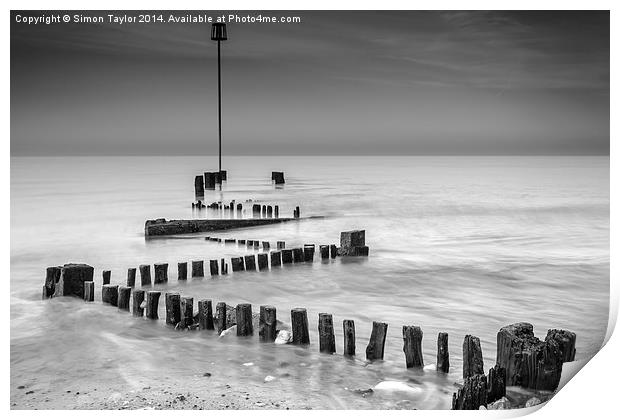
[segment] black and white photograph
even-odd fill
[[[10,193],[10,272],[8,341],[10,410],[514,410],[521,416],[547,404],[604,347],[613,308],[610,286],[610,10],[107,10],[10,9]]]

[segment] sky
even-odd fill
[[[489,11],[307,12],[245,11],[238,16],[299,16],[302,23],[228,23],[228,40],[222,43],[222,145],[224,155],[609,155],[610,113],[609,13],[605,11]],[[17,17],[62,14],[66,12],[11,12],[11,155],[217,155],[217,45],[210,38],[210,23],[102,24],[85,23],[29,24],[17,22]],[[215,17],[232,12],[157,12],[164,16],[205,15]],[[136,16],[142,12],[78,12],[66,13],[108,17],[108,13]]]

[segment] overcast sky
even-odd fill
[[[300,15],[301,24],[228,24],[229,40],[222,44],[223,100],[223,153],[228,155],[289,154],[609,154],[609,12],[292,12],[285,15]],[[152,25],[73,24],[27,25],[14,22],[18,12],[11,13],[11,155],[160,155],[217,154],[217,47],[210,39],[210,24],[160,24]],[[282,12],[262,12],[263,15],[282,16]],[[107,15],[103,12],[80,12],[85,15]]]

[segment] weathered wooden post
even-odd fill
[[[385,340],[386,340],[388,324],[380,322],[373,322],[373,326],[369,343],[366,348],[366,356],[367,360],[383,360],[384,352]]]
[[[335,343],[335,338],[333,324],[333,319],[331,314],[323,313],[319,313],[319,321],[318,325],[319,337],[319,348],[320,352],[332,354],[336,352]]]
[[[157,291],[146,291],[146,318],[155,320],[158,319],[158,306],[161,292]]]
[[[150,265],[140,265],[139,268],[141,280],[141,286],[150,286],[151,284],[151,280]]]
[[[327,245],[319,245],[320,255],[322,260],[329,259],[329,246]]]
[[[129,268],[127,273],[127,277],[126,286],[129,287],[135,287],[136,272],[136,268]]]
[[[237,240],[233,239],[228,238],[230,239],[225,239],[224,241],[225,245],[232,245],[236,243],[236,241]]]
[[[256,271],[256,262],[255,257],[252,253],[252,255],[248,255],[244,256],[245,267],[246,271]]]
[[[252,207],[253,214],[253,218],[260,218],[261,211],[261,207],[260,204],[254,204]]]
[[[242,204],[240,203],[236,205],[237,213],[236,217],[237,219],[241,219],[243,217],[243,213]]]
[[[250,249],[254,247],[254,241],[252,240],[248,240],[247,239],[246,244],[247,249]]]
[[[485,374],[476,374],[465,379],[463,387],[453,394],[452,409],[455,410],[479,410],[480,405],[486,407],[487,403],[487,380]]]
[[[353,320],[343,320],[344,342],[344,356],[354,356],[356,351],[356,342],[355,325]]]
[[[211,190],[215,189],[216,181],[216,173],[206,172],[204,174],[204,179],[205,189],[211,189]]]
[[[129,305],[131,294],[131,292],[132,288],[124,286],[120,286],[118,289],[118,308],[125,311],[129,312],[130,308]]]
[[[444,332],[440,332],[438,335],[437,346],[437,359],[436,368],[437,370],[448,374],[450,365],[449,358],[448,333]]]
[[[178,280],[187,280],[187,266],[188,266],[187,262],[180,262],[176,265],[178,265]]]
[[[293,215],[295,219],[301,218],[300,217],[300,210],[299,206],[296,206],[295,210],[294,211],[294,215]]]
[[[165,294],[166,314],[166,324],[174,326],[181,321],[180,293],[169,292]]]
[[[211,276],[215,276],[219,275],[218,265],[218,261],[217,259],[215,260],[210,260],[210,272]]]
[[[102,273],[103,285],[110,284],[111,276],[111,271],[109,270],[104,270]]]
[[[226,306],[225,302],[218,302],[216,305],[216,314],[217,328],[218,334],[219,334],[223,333],[221,332],[227,329],[227,321]]]
[[[247,303],[241,303],[236,306],[236,314],[237,332],[237,336],[248,336],[253,335],[252,313],[252,309],[251,304]]]
[[[293,251],[289,249],[283,249],[281,250],[282,264],[289,264],[293,262]]]
[[[155,273],[154,284],[167,283],[168,281],[168,265],[167,263],[163,263],[161,264],[154,264],[154,271]]]
[[[279,218],[279,207],[280,206],[276,205],[274,207],[274,218]]]
[[[260,247],[260,241],[256,240],[254,240],[253,243],[253,248],[255,249],[259,249]]]
[[[277,335],[276,330],[277,323],[276,316],[276,310],[275,306],[265,305],[260,306],[259,319],[259,333],[260,341],[269,342],[274,342]]]
[[[556,390],[561,376],[563,362],[574,358],[575,349],[574,348],[575,336],[572,332],[560,330],[550,330],[544,342],[534,336],[532,324],[521,322],[501,328],[497,336],[497,364],[501,367],[506,369],[506,386],[521,386],[541,390]]]
[[[293,254],[293,262],[298,263],[303,262],[304,260],[304,253],[302,248],[295,248],[292,250]]]
[[[270,253],[271,267],[272,268],[281,266],[281,252],[279,251],[271,251]]]
[[[303,249],[303,253],[304,261],[307,262],[312,262],[314,258],[315,246],[314,244],[305,244]]]
[[[270,250],[270,243],[267,241],[262,241],[262,247],[264,251],[266,251]]]
[[[466,335],[464,339],[463,348],[463,378],[465,378],[478,374],[484,375],[483,360],[479,337],[470,335]]]
[[[199,197],[204,197],[204,179],[202,175],[200,175],[195,177],[195,194],[197,200],[198,198]]]
[[[424,365],[423,361],[422,344],[423,332],[419,326],[403,326],[402,330],[404,343],[403,350],[405,354],[406,364],[406,368],[419,367],[423,367]]]
[[[489,370],[488,379],[488,403],[494,402],[500,399],[506,395],[506,370],[498,365],[494,365],[496,366]]]
[[[274,171],[272,171],[272,182],[273,180],[276,185],[284,184],[285,182],[284,176],[284,172]]]
[[[277,241],[277,248],[278,250],[282,250],[282,249],[286,248],[285,243],[285,241]]]
[[[335,244],[331,244],[330,247],[330,257],[331,259],[335,259],[337,255],[337,246]]]
[[[232,257],[231,260],[231,267],[233,272],[244,271],[243,258],[244,257]]]
[[[113,285],[107,284],[102,286],[102,302],[107,303],[114,306],[118,306],[118,285]]]
[[[204,277],[204,262],[201,260],[197,261],[192,261],[192,277]]]
[[[89,281],[93,281],[94,267],[84,264],[65,264],[64,266],[48,267],[46,271],[46,279],[43,288],[43,299],[60,296],[73,296],[84,299],[84,282]]]
[[[273,218],[273,207],[270,205],[268,205],[267,208],[267,218]]]
[[[268,256],[266,253],[262,253],[257,255],[258,270],[261,271],[268,269]]]
[[[144,308],[143,310],[142,304],[144,300],[145,294],[145,290],[137,289],[132,291],[132,310],[133,316],[138,317],[143,317],[144,313]]]
[[[88,302],[93,302],[94,300],[94,282],[92,281],[88,281],[84,282],[84,300]]]
[[[181,327],[186,328],[194,324],[193,307],[193,297],[181,297],[180,301],[181,319]]]
[[[199,328],[202,330],[214,330],[214,323],[212,309],[212,300],[208,299],[198,301]]]
[[[267,214],[267,210],[266,205],[262,205],[261,217],[264,218],[266,218]]]
[[[308,324],[307,312],[305,308],[295,308],[291,310],[292,344],[300,344],[305,345],[310,343],[309,337]]]
[[[228,264],[226,263],[224,258],[221,258],[221,262],[220,264],[221,270],[221,274],[224,275],[228,274]]]

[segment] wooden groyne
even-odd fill
[[[215,231],[236,229],[261,226],[289,222],[297,219],[292,218],[238,219],[197,219],[175,220],[168,220],[161,218],[162,219],[148,220],[145,223],[145,237],[172,235]]]

